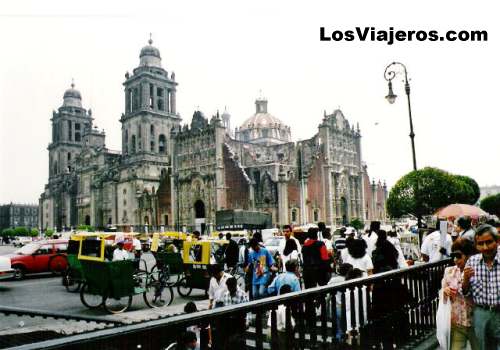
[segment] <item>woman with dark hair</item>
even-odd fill
[[[387,240],[387,236],[386,231],[380,230],[378,233],[378,237],[375,245],[375,249],[372,254],[372,258],[374,269],[374,273],[385,272],[399,267],[398,260],[398,252],[392,244]]]
[[[462,292],[463,272],[466,263],[470,256],[476,253],[473,243],[467,238],[463,237],[457,239],[452,245],[451,252],[451,256],[454,260],[455,265],[445,269],[444,276],[442,280],[442,289],[445,302],[451,302],[451,334],[450,336],[451,350],[464,349],[469,340],[471,347],[472,350],[479,349],[479,345],[472,326],[472,320],[473,302],[471,298],[464,296]]]
[[[363,276],[371,275],[373,271],[373,265],[372,260],[367,253],[367,245],[364,239],[353,239],[347,245],[346,252],[342,255],[343,263],[347,263],[360,270],[363,272]]]
[[[299,248],[296,241],[293,239],[286,239],[285,246],[281,258],[283,266],[284,267],[287,261],[292,260],[298,260],[299,254]]]

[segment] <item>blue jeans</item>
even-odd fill
[[[473,324],[475,333],[478,340],[480,349],[483,350],[500,350],[500,313],[497,311],[490,311],[477,306],[474,308],[473,319]]]
[[[255,300],[263,298],[267,296],[267,289],[265,284],[253,284],[252,287],[252,294],[253,300]]]

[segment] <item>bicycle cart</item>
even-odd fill
[[[80,290],[80,298],[83,304],[89,308],[97,308],[101,306],[110,313],[118,313],[126,311],[130,306],[134,295],[142,294],[145,304],[152,308],[170,304],[173,298],[173,292],[171,287],[161,285],[157,275],[143,270],[137,270],[134,266],[134,260],[107,261],[105,257],[107,251],[110,246],[106,244],[106,235],[97,235],[92,237],[87,237],[81,240],[78,257],[85,279]]]
[[[185,297],[190,295],[193,289],[201,289],[208,293],[209,284],[211,276],[211,267],[216,264],[223,264],[223,255],[220,254],[221,248],[229,242],[225,240],[200,240],[198,241],[185,241],[183,245],[183,249],[182,253],[184,273],[182,278],[176,283],[177,289],[180,295]]]

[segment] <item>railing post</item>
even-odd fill
[[[277,324],[276,309],[273,308],[271,311],[271,349],[274,350],[279,350],[280,345],[278,335]]]

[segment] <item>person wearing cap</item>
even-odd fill
[[[117,246],[113,252],[113,257],[112,261],[117,261],[128,260],[129,258],[129,253],[124,248],[124,242],[125,241],[121,240],[117,242]]]

